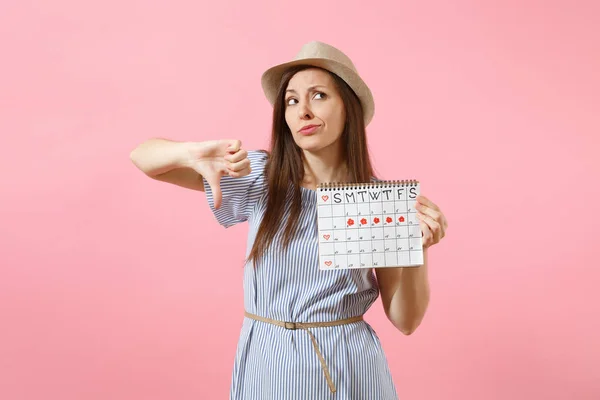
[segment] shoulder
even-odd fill
[[[250,173],[253,175],[263,175],[265,172],[266,166],[270,156],[269,152],[267,150],[259,149],[252,150],[247,150],[247,157],[250,162],[252,172]]]
[[[269,158],[270,157],[270,153],[266,150],[260,149],[255,149],[251,150],[247,150],[247,155],[248,159],[252,162],[261,163],[265,164]]]
[[[264,158],[268,158],[270,155],[270,154],[267,150],[261,149],[253,149],[251,150],[247,150],[248,156]]]

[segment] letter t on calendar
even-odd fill
[[[419,266],[423,264],[422,233],[415,208],[416,198],[420,192],[420,183],[414,180],[403,180],[399,181],[382,181],[367,183],[343,184],[337,183],[320,185],[317,189],[317,217],[319,237],[319,262],[321,270],[406,266]]]

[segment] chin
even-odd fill
[[[322,150],[334,144],[330,141],[325,141],[322,137],[316,136],[303,137],[297,138],[296,143],[302,150],[312,152],[317,152]]]

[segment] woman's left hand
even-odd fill
[[[448,224],[445,216],[437,205],[423,195],[419,195],[416,199],[415,207],[417,211],[417,218],[419,219],[423,237],[423,248],[427,248],[434,244],[438,243],[445,235]]]

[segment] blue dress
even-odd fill
[[[229,400],[308,400],[316,399],[359,400],[389,400],[398,399],[386,358],[376,333],[365,320],[345,325],[311,329],[329,369],[337,391],[331,392],[309,335],[305,330],[292,330],[244,317],[234,363]],[[359,269],[320,271],[318,263],[318,231],[316,213],[316,191],[302,187],[302,207],[297,234],[286,252],[277,246],[271,246],[262,263],[256,269],[251,262],[244,267],[244,308],[250,313],[277,320],[292,322],[319,322],[343,319],[364,314],[377,299],[379,292],[373,269]],[[215,211],[212,190],[204,178],[204,183],[207,200],[218,222],[226,228],[248,220],[249,228],[246,256],[250,251],[266,206],[266,181],[263,169],[268,155],[259,151],[248,151],[252,172],[241,178],[221,177],[222,205]],[[282,218],[282,228],[286,217],[286,213]],[[281,229],[276,238],[283,234]]]

